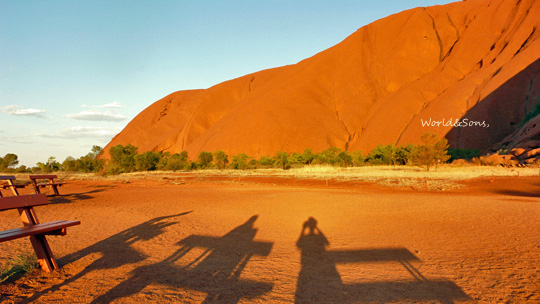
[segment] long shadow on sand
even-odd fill
[[[61,287],[77,280],[92,271],[97,271],[117,268],[129,264],[133,264],[149,258],[133,248],[130,245],[138,241],[147,241],[156,237],[163,233],[165,228],[178,223],[173,221],[167,221],[170,219],[191,213],[192,211],[181,213],[180,214],[158,217],[147,221],[118,233],[77,252],[66,256],[58,260],[59,265],[63,266],[93,254],[98,253],[102,256],[94,261],[77,274],[58,284],[35,294],[31,297],[24,300],[24,303],[31,303],[47,293],[58,291]]]
[[[297,284],[296,297],[296,303],[314,304],[321,303],[327,304],[332,303],[357,303],[361,302],[374,303],[382,303],[406,301],[437,301],[441,303],[454,303],[454,300],[461,300],[468,299],[467,295],[453,282],[445,280],[428,280],[412,265],[410,261],[421,261],[406,248],[383,248],[333,251],[325,250],[330,243],[317,226],[317,221],[313,218],[309,218],[304,224],[297,245],[301,252],[301,268]],[[387,281],[382,281],[348,284],[344,283],[336,267],[337,263],[400,263],[411,275],[413,280]]]
[[[75,201],[79,201],[91,199],[94,197],[89,194],[98,193],[103,191],[105,190],[98,189],[90,191],[81,193],[64,194],[66,195],[49,197],[49,200],[50,204],[63,204],[72,203],[75,199]]]
[[[273,284],[251,280],[241,279],[240,275],[253,255],[268,256],[274,243],[254,240],[257,230],[253,225],[258,216],[253,216],[247,221],[221,237],[192,235],[176,243],[181,247],[169,257],[158,263],[140,267],[133,271],[130,278],[111,289],[110,291],[94,300],[92,303],[108,303],[116,299],[136,294],[151,284],[157,284],[166,285],[175,288],[195,290],[207,294],[203,303],[236,303],[241,299],[251,299],[259,297],[267,293],[273,288]],[[195,248],[203,248],[203,253],[182,266],[175,264]],[[186,297],[182,300],[189,301],[189,294],[183,295],[179,289],[179,296]]]

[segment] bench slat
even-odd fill
[[[57,177],[57,175],[29,175],[29,178],[34,180],[37,179],[56,179]]]
[[[0,180],[14,180],[17,178],[13,175],[6,175],[4,176],[0,176]]]
[[[0,232],[0,242],[2,242],[37,234],[43,234],[57,230],[63,229],[72,226],[79,225],[81,221],[73,221],[59,220],[61,221],[56,221],[40,224],[28,226],[22,228],[18,228],[4,231]]]
[[[5,189],[8,189],[12,187],[19,188],[25,188],[26,186],[27,185],[20,184],[16,184],[14,185],[5,185],[1,186]]]
[[[62,182],[55,182],[53,183],[38,183],[37,186],[44,187],[52,185],[56,185],[60,186],[66,183]]]
[[[45,205],[50,204],[45,194],[33,194],[31,195],[24,195],[16,196],[0,197],[0,211],[4,210],[20,208],[26,208],[34,206]]]

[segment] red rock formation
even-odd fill
[[[272,155],[279,151],[303,151],[306,147],[318,151],[334,146],[344,149],[369,151],[379,144],[397,144],[418,143],[422,134],[432,132],[448,138],[452,147],[485,149],[492,146],[513,132],[540,95],[540,29],[540,0],[476,0],[452,3],[444,6],[411,9],[364,26],[337,45],[296,64],[262,71],[222,83],[208,89],[176,92],[154,103],[138,115],[104,149],[119,144],[134,144],[141,151],[168,151],[173,153],[186,150],[193,159],[202,151],[222,150],[231,155],[242,152],[253,156]],[[450,121],[484,122],[484,127],[452,127]],[[422,126],[431,120],[431,127]]]

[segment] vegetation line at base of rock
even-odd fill
[[[69,156],[60,164],[55,157],[51,157],[44,163],[39,162],[36,167],[28,168],[24,166],[16,167],[18,163],[18,156],[10,152],[0,159],[0,172],[24,173],[51,172],[65,171],[70,172],[100,173],[104,175],[109,175],[141,171],[187,171],[212,168],[221,169],[237,169],[241,170],[265,168],[279,168],[286,170],[291,168],[314,164],[344,167],[358,167],[368,165],[410,165],[422,167],[428,171],[433,167],[446,162],[461,159],[471,160],[475,165],[495,165],[480,155],[480,151],[471,149],[449,149],[448,142],[445,138],[440,139],[432,133],[427,133],[422,136],[422,144],[417,145],[409,144],[405,146],[398,147],[393,144],[378,146],[365,156],[362,151],[343,151],[335,146],[315,154],[311,149],[305,149],[302,153],[296,152],[291,153],[280,151],[273,156],[262,156],[258,159],[242,153],[231,156],[220,150],[212,152],[202,151],[195,160],[190,160],[187,152],[176,153],[147,151],[142,153],[138,153],[138,148],[130,144],[124,146],[120,145],[109,148],[110,160],[105,160],[100,157],[104,152],[100,146],[93,146],[91,152],[77,159]]]

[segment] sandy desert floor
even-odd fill
[[[63,197],[51,198],[51,205],[35,208],[42,222],[61,219],[79,219],[83,224],[68,229],[68,236],[48,238],[62,269],[50,274],[36,271],[15,281],[0,284],[0,303],[349,303],[540,303],[540,177],[510,177],[480,178],[466,182],[461,188],[447,191],[425,191],[410,188],[395,188],[359,182],[329,183],[324,181],[263,177],[240,178],[184,176],[180,175],[158,179],[135,179],[128,181],[87,180],[72,181],[60,188]],[[0,258],[5,259],[32,250],[28,239],[0,243]],[[0,212],[0,231],[17,227],[21,224],[16,211]]]

